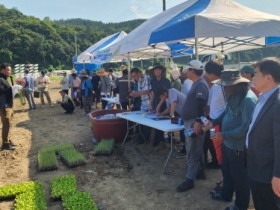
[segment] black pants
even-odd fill
[[[255,182],[257,181],[250,180],[252,196],[254,204],[255,209],[258,210],[279,210],[280,208],[280,198],[275,195],[272,189],[272,185],[270,184]]]
[[[160,130],[155,129],[154,142],[153,143],[154,145],[158,145],[160,142],[164,140],[164,132]]]
[[[74,111],[75,107],[72,106],[72,105],[65,103],[67,104],[61,104],[61,106],[66,112],[71,113]]]
[[[233,150],[223,145],[222,148],[222,166],[223,182],[223,186],[222,195],[224,199],[231,200],[234,192],[236,196],[235,205],[241,210],[247,210],[249,204],[250,194],[249,181],[246,167],[245,156],[245,151],[239,151]]]
[[[205,162],[207,165],[208,159],[208,149],[209,149],[211,156],[212,161],[214,164],[218,164],[216,153],[212,140],[210,138],[210,131],[206,131],[205,136],[204,144],[203,146]]]
[[[123,110],[127,110],[127,108],[129,104],[129,102],[121,102],[121,106]]]
[[[108,103],[107,101],[103,100],[102,101],[102,109],[105,109]],[[102,95],[100,96],[102,97],[106,97],[108,96]]]

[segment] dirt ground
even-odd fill
[[[137,145],[130,141],[126,143],[125,147],[117,145],[111,156],[92,156],[94,146],[92,139],[91,123],[88,117],[83,115],[83,110],[77,108],[73,115],[65,115],[61,107],[57,105],[53,108],[48,107],[40,108],[39,98],[35,100],[38,105],[38,109],[32,112],[28,112],[28,105],[21,105],[19,99],[16,97],[15,102],[14,126],[11,133],[13,141],[18,145],[16,151],[0,151],[0,186],[32,180],[36,180],[41,181],[44,185],[47,204],[49,210],[63,210],[61,202],[55,202],[50,199],[50,180],[55,177],[70,174],[76,174],[79,191],[88,191],[100,209],[105,210],[188,210],[222,210],[230,204],[210,200],[209,190],[212,189],[215,183],[221,180],[221,174],[220,170],[206,170],[207,180],[196,181],[195,188],[190,191],[182,193],[176,193],[176,187],[184,178],[186,166],[186,162],[185,157],[178,158],[174,156],[169,163],[167,170],[167,174],[163,174],[163,166],[169,150],[169,144],[162,144],[155,148],[151,144],[141,145]],[[63,143],[68,142],[73,143],[78,150],[86,157],[86,165],[81,166],[74,168],[68,168],[60,162],[58,170],[46,172],[38,172],[37,157],[38,152],[42,147],[57,143]],[[52,101],[54,102],[61,98],[58,92],[60,85],[56,82],[52,82],[50,89]],[[12,209],[13,201],[0,202],[0,210]]]

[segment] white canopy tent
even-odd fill
[[[104,52],[106,52],[106,48],[107,49],[111,48],[109,47],[117,43],[122,39],[128,35],[123,31],[116,33],[108,36],[102,39],[96,43],[91,46],[79,55],[78,54],[77,61],[79,63],[89,63],[102,64],[104,59],[106,60],[107,58]],[[111,59],[111,56],[110,55],[106,55],[109,56]],[[100,55],[103,53],[103,56]]]
[[[251,9],[241,5],[231,0],[189,0],[161,13],[146,21],[131,32],[126,37],[116,44],[111,46],[115,53],[113,59],[118,60],[126,58],[138,58],[169,57],[181,55],[188,50],[193,49],[195,54],[209,54],[219,52],[232,52],[270,46],[275,43],[279,42],[280,32],[280,17]]]

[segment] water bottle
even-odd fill
[[[214,134],[215,134],[215,128],[211,128],[210,131],[210,136]]]
[[[204,126],[207,126],[209,123],[209,121],[206,117],[202,116],[200,118]]]
[[[182,124],[182,119],[180,117],[178,120],[178,125],[181,126]]]
[[[197,137],[197,134],[195,133],[193,128],[188,128],[190,129],[185,129],[184,133],[186,137],[190,137],[194,138]]]
[[[169,140],[169,136],[167,132],[164,132],[164,138],[165,142],[168,142]]]

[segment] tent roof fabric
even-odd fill
[[[80,63],[90,63],[93,56],[97,52],[107,48],[116,43],[122,39],[127,35],[124,31],[122,31],[108,36],[102,39],[96,43],[91,46],[79,55],[77,57],[77,62]]]
[[[181,50],[175,50],[177,55],[181,55],[189,53],[191,49],[195,49],[197,43],[198,54],[208,54],[218,52],[231,52],[252,49],[266,46],[267,37],[280,37],[280,17],[251,9],[235,2],[231,0],[189,0],[157,15],[146,21],[131,32],[122,40],[112,47],[116,49],[114,58],[116,60],[128,57],[133,58],[172,57],[177,44],[181,46]],[[182,45],[186,47],[184,51]],[[169,47],[173,44],[173,48]]]

